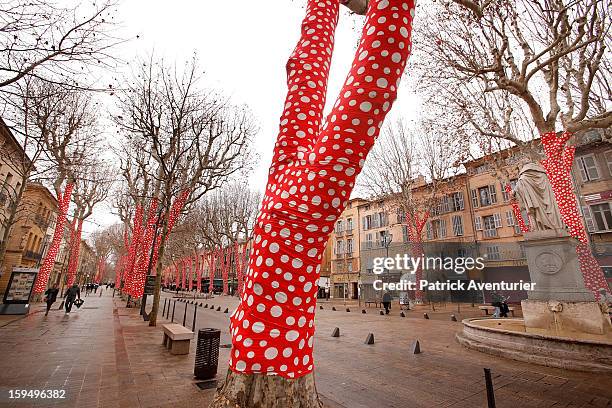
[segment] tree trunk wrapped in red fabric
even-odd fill
[[[328,236],[350,197],[355,181],[396,97],[397,88],[411,48],[410,40],[414,7],[413,1],[371,0],[364,30],[351,71],[334,106],[325,123],[321,126],[339,6],[337,0],[310,0],[302,27],[302,36],[287,65],[289,91],[281,120],[280,133],[276,143],[265,195],[254,231],[253,249],[241,302],[231,318],[233,345],[230,361],[231,370],[240,373],[267,373],[295,379],[310,373],[314,368],[312,356],[315,308],[320,262]]]
[[[54,267],[57,254],[59,250],[64,232],[64,227],[74,184],[68,182],[63,195],[59,194],[58,199],[58,210],[55,229],[52,241],[42,265],[37,276],[35,284],[33,289],[33,293],[40,294],[46,290],[50,274]]]

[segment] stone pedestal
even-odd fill
[[[549,230],[526,233],[524,244],[531,281],[536,284],[533,291],[528,292],[528,300],[522,301],[522,309],[527,332],[542,334],[570,336],[574,333],[605,334],[612,329],[607,313],[595,299],[594,295],[585,286],[576,251],[577,241],[561,230]]]

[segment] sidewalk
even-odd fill
[[[202,391],[195,384],[193,377],[193,354],[186,356],[172,356],[161,347],[162,336],[160,328],[150,328],[141,320],[136,309],[126,309],[118,297],[112,299],[112,291],[107,291],[102,297],[92,296],[84,298],[85,302],[81,309],[74,308],[70,316],[59,310],[59,301],[47,318],[43,315],[44,305],[36,304],[30,315],[0,328],[0,348],[2,355],[0,362],[0,406],[15,407],[144,407],[206,407],[214,390]],[[34,390],[50,389],[65,390],[65,400],[11,400],[7,398],[9,389]]]

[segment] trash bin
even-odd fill
[[[197,379],[204,380],[215,378],[217,372],[220,341],[220,330],[208,328],[198,330],[197,346],[195,360],[194,375]]]

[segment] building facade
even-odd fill
[[[5,292],[12,268],[17,267],[38,268],[50,243],[57,212],[57,201],[47,188],[37,183],[29,183],[26,187],[17,211],[17,221],[13,226],[8,242],[3,265],[4,273],[0,280],[0,294]]]

